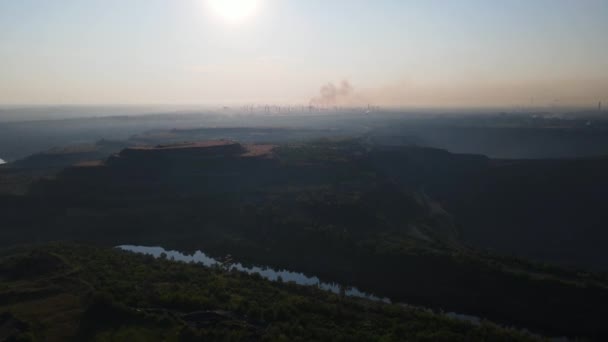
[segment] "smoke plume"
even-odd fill
[[[314,106],[331,106],[343,104],[348,103],[350,99],[354,92],[353,87],[348,81],[344,80],[337,86],[331,82],[328,83],[321,87],[320,92],[318,96],[311,99],[310,104]]]

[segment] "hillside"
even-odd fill
[[[402,185],[421,190],[438,202],[453,216],[463,239],[468,244],[497,252],[570,267],[608,271],[608,258],[604,247],[608,242],[608,232],[605,227],[608,220],[608,204],[603,199],[608,190],[608,158],[505,160],[496,160],[480,156],[451,154],[441,150],[399,147],[379,149],[370,153],[376,168]]]
[[[485,179],[471,176],[492,170],[496,162],[480,156],[456,155],[438,150],[415,147],[388,148],[369,146],[365,142],[339,139],[287,145],[244,145],[229,141],[128,148],[102,162],[66,168],[55,179],[36,182],[27,196],[0,198],[5,228],[0,232],[3,245],[36,241],[72,240],[106,246],[129,244],[166,247],[183,251],[202,250],[214,256],[230,254],[241,262],[287,269],[317,276],[325,281],[349,284],[399,302],[473,315],[524,328],[546,335],[599,337],[608,335],[601,318],[608,315],[608,283],[604,277],[590,273],[565,270],[483,252],[469,246],[466,238],[471,231],[461,225],[462,211],[451,210],[458,196],[476,194],[462,191],[465,180]]]
[[[422,310],[341,297],[318,289],[285,283],[272,283],[255,276],[213,268],[178,263],[107,249],[60,244],[0,251],[0,340],[31,341],[106,341],[119,340],[142,341],[189,341],[212,340],[253,341],[459,341],[481,340],[502,341],[535,341],[534,337],[501,328],[486,322],[479,325],[461,322]]]

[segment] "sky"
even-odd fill
[[[0,0],[0,105],[87,104],[306,104],[322,96],[320,89],[337,91],[330,101],[340,105],[421,106],[434,107],[461,106],[596,105],[601,99],[608,103],[608,1],[604,0],[365,0]]]

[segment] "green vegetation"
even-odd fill
[[[14,249],[0,253],[0,335],[0,339],[19,341],[207,341],[211,340],[232,341],[524,341],[535,338],[484,322],[479,326],[450,319],[420,310],[341,297],[315,288],[265,281],[258,276],[156,259],[111,249],[62,244],[55,244],[32,248]]]
[[[184,251],[202,250],[211,256],[220,257],[230,254],[242,262],[316,275],[324,281],[353,285],[364,291],[399,302],[473,315],[551,336],[587,337],[605,340],[608,335],[604,317],[608,317],[608,280],[603,275],[574,272],[483,252],[469,247],[462,240],[461,216],[452,216],[449,205],[464,204],[471,210],[479,205],[465,181],[474,178],[491,163],[486,157],[459,156],[438,150],[413,147],[375,148],[360,140],[326,140],[303,144],[283,145],[277,148],[272,157],[246,158],[239,152],[226,151],[216,154],[190,149],[179,151],[146,149],[113,157],[104,165],[66,169],[54,179],[37,182],[26,196],[0,197],[0,213],[4,230],[0,230],[0,244],[30,243],[35,239],[42,242],[70,240],[108,247],[125,244],[157,246]],[[475,217],[492,217],[490,209],[485,213],[475,213]],[[126,299],[112,298],[128,306]],[[219,307],[230,312],[237,312],[234,308]]]

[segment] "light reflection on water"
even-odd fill
[[[0,157],[0,165],[7,163],[2,159]]]
[[[273,281],[278,281],[280,277],[283,282],[293,282],[300,285],[314,286],[333,293],[338,294],[344,289],[345,295],[350,297],[361,298],[379,302],[392,303],[389,298],[383,298],[363,292],[354,287],[345,287],[335,283],[327,283],[321,282],[317,276],[309,277],[301,273],[282,270],[278,271],[268,267],[246,267],[239,263],[230,264],[230,269],[234,269],[249,274],[257,274],[266,279]],[[200,251],[198,251],[190,256],[177,251],[169,251],[161,247],[151,247],[127,245],[117,246],[117,248],[125,251],[152,256],[156,258],[160,258],[164,254],[168,260],[172,260],[180,262],[200,264],[207,267],[221,266],[224,264]],[[477,316],[451,312],[441,312],[437,313],[459,321],[467,322],[474,325],[480,326],[484,320]],[[406,307],[433,313],[438,312],[422,307],[412,306],[407,304],[399,304]],[[501,325],[500,326],[527,334],[531,333],[528,330]],[[561,338],[550,338],[551,341],[568,341],[568,339],[560,337]],[[539,337],[538,335],[531,335]]]
[[[280,277],[284,282],[293,282],[300,285],[315,286],[327,291],[339,294],[343,287],[338,284],[321,282],[318,277],[309,277],[301,273],[294,272],[283,270],[277,270],[267,267],[246,267],[239,263],[234,263],[229,268],[250,274],[257,274],[266,279],[273,281],[278,281]],[[122,250],[152,256],[158,259],[162,254],[166,255],[167,259],[188,263],[195,263],[203,265],[207,267],[222,266],[221,262],[206,255],[205,253],[198,251],[192,255],[187,255],[177,251],[168,251],[161,247],[150,247],[140,246],[124,245],[116,247]],[[354,287],[344,287],[346,296],[390,303],[390,299],[386,298],[382,298],[369,294],[365,293]]]

